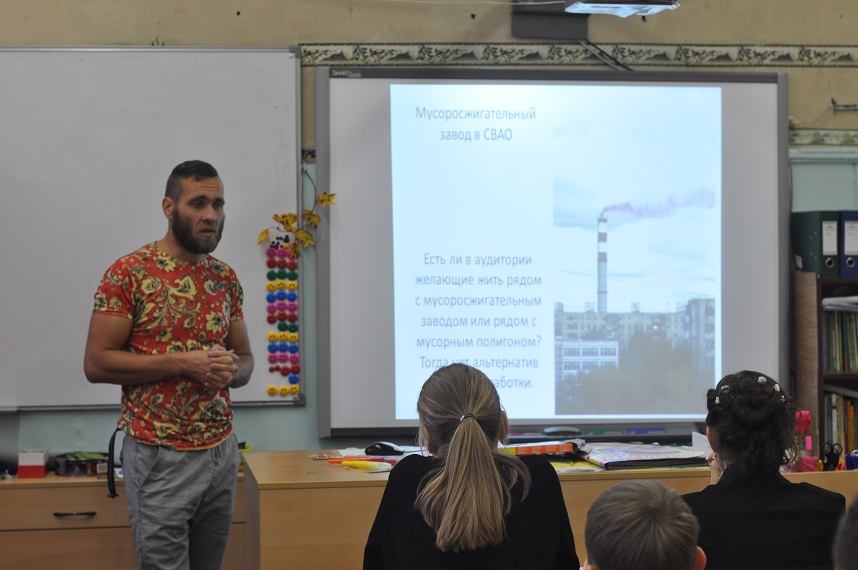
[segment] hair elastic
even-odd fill
[[[459,421],[460,423],[465,420],[464,419],[469,417],[475,419],[476,419],[476,417],[473,413],[467,412],[461,416]]]

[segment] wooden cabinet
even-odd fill
[[[109,499],[106,481],[89,477],[71,478],[49,474],[45,479],[16,479],[0,481],[0,550],[3,554],[4,565],[13,568],[62,568],[66,570],[101,568],[136,568],[138,564],[133,545],[122,484],[117,480],[117,498]],[[237,490],[235,511],[230,538],[223,569],[241,569],[245,567],[245,526],[244,483],[240,478]]]
[[[850,278],[821,277],[816,273],[798,272],[794,275],[794,317],[795,397],[800,408],[811,411],[813,418],[810,434],[813,438],[814,451],[819,452],[820,437],[824,437],[823,421],[825,417],[825,394],[827,389],[844,389],[858,391],[858,359],[847,367],[843,360],[838,358],[839,366],[832,363],[830,348],[831,337],[825,331],[830,316],[822,307],[823,298],[858,296],[858,279]],[[858,348],[858,336],[849,338],[843,343]]]

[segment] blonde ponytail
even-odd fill
[[[456,364],[440,369],[425,383],[418,400],[421,442],[435,449],[441,465],[425,477],[414,506],[436,533],[436,546],[443,551],[460,552],[500,544],[505,538],[504,518],[512,506],[514,488],[519,485],[518,499],[525,498],[530,485],[530,475],[525,465],[515,457],[498,451],[497,442],[505,428],[503,412],[494,385],[482,372],[466,365]]]

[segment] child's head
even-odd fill
[[[733,465],[748,473],[775,473],[783,465],[792,461],[797,454],[795,439],[795,420],[797,409],[790,398],[776,381],[759,372],[745,370],[724,376],[715,388],[707,391],[707,410],[706,423],[713,449],[727,467]]]
[[[443,452],[461,422],[476,422],[489,441],[496,442],[505,438],[507,434],[506,416],[502,409],[499,397],[494,385],[480,370],[464,364],[453,364],[438,369],[424,384],[418,397],[417,408],[421,426],[420,435],[421,441],[432,453]]]
[[[613,485],[593,502],[588,513],[585,531],[587,554],[586,570],[689,570],[704,568],[706,558],[697,546],[699,523],[688,506],[676,491],[655,480],[630,480]]]
[[[462,552],[502,543],[505,536],[505,518],[515,500],[524,500],[530,487],[531,477],[527,467],[516,457],[498,450],[498,441],[506,437],[508,429],[507,419],[494,385],[481,371],[463,364],[453,364],[439,369],[425,382],[418,398],[417,406],[420,422],[420,443],[438,458],[436,468],[422,481],[415,505],[426,522],[436,533],[436,547],[445,552]]]

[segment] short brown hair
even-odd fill
[[[168,178],[165,191],[165,196],[177,201],[181,195],[182,189],[182,180],[189,178],[195,181],[219,177],[217,170],[211,164],[198,160],[192,160],[181,163],[174,168]]]
[[[699,524],[689,507],[677,492],[660,482],[652,480],[630,480],[613,485],[593,502],[589,510],[585,530],[585,540],[589,563],[602,570],[694,570],[696,561]]]

